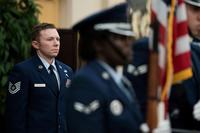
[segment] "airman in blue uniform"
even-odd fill
[[[67,133],[66,128],[66,123],[64,117],[64,109],[65,103],[64,98],[64,94],[67,88],[69,87],[73,72],[71,68],[63,63],[54,58],[59,54],[60,42],[60,38],[58,33],[54,25],[46,23],[41,24],[37,25],[33,28],[32,41],[32,46],[36,51],[36,55],[29,59],[15,65],[9,77],[7,98],[6,109],[6,125],[8,133]],[[49,72],[50,74],[49,66],[52,66],[53,68],[52,74],[54,78],[51,78]]]
[[[200,31],[199,27],[200,23],[200,1],[198,0],[185,0],[188,20],[189,33],[191,37],[191,51],[192,63],[193,77],[179,84],[174,85],[172,89],[171,90],[169,102],[169,107],[171,122],[173,128],[177,128],[189,130],[196,130],[200,131],[200,123],[199,121],[200,109],[197,105],[198,108],[196,108],[195,104],[199,105],[198,104],[198,100],[200,99],[200,86],[199,82],[200,70],[199,64],[200,60]]]
[[[148,132],[148,127],[144,123],[134,91],[129,81],[124,76],[117,72],[117,66],[122,65],[132,60],[132,53],[131,46],[134,34],[132,31],[131,23],[128,18],[128,5],[124,3],[92,15],[81,21],[72,28],[80,33],[79,51],[80,56],[86,63],[75,75],[72,81],[72,83],[68,91],[66,99],[66,115],[67,125],[70,133],[133,133]]]
[[[200,57],[199,59],[200,51],[200,41],[197,39],[193,38],[193,40],[191,43],[191,54],[193,67],[192,69],[193,73],[193,77],[180,83],[174,84],[171,89],[170,93],[169,102],[169,109],[170,117],[172,128],[177,129],[192,131],[192,130],[196,130],[200,131],[200,122],[196,120],[193,114],[195,104],[197,103],[200,98],[199,78],[200,75],[199,74],[200,70],[199,65]],[[198,110],[200,111],[200,107]],[[197,115],[200,113],[196,112],[198,113]]]

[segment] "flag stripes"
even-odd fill
[[[172,83],[166,80],[173,80],[174,83],[179,82],[188,78],[192,76],[191,66],[190,51],[189,40],[187,24],[186,8],[183,0],[152,0],[151,7],[151,24],[155,23],[156,22],[156,20],[159,25],[158,29],[156,30],[160,33],[158,33],[157,42],[158,54],[159,58],[158,60],[158,64],[160,71],[160,85],[162,89],[162,94],[164,98],[165,96],[163,95],[167,95],[168,90],[163,90],[164,89],[167,82]],[[152,38],[156,38],[154,37],[153,37],[155,29],[156,28],[152,27],[152,35],[151,33]],[[172,11],[172,2],[174,2],[174,6]],[[151,43],[150,41],[150,48],[153,48]],[[167,89],[172,86],[168,85]],[[172,67],[170,68],[169,69],[170,63]],[[171,71],[172,72],[168,73],[171,68]],[[171,18],[171,23],[170,20],[170,16]],[[169,15],[174,15],[172,16]]]

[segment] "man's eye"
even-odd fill
[[[57,41],[60,41],[60,38],[56,38]]]
[[[49,38],[46,40],[50,41],[54,40],[54,38]]]

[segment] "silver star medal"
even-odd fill
[[[14,84],[11,82],[9,82],[9,88],[8,89],[10,94],[15,94],[16,93],[20,90],[21,84],[21,82],[21,81]]]
[[[98,100],[96,100],[92,101],[89,105],[85,105],[79,102],[75,102],[74,105],[74,109],[79,112],[86,114],[90,114],[95,111],[100,107],[100,104]]]
[[[117,116],[121,115],[123,111],[123,107],[121,102],[118,100],[113,100],[110,104],[110,110],[113,115]]]
[[[71,80],[69,79],[68,78],[65,85],[67,89],[71,84]]]

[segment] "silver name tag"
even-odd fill
[[[46,87],[46,84],[34,84],[34,87]]]

